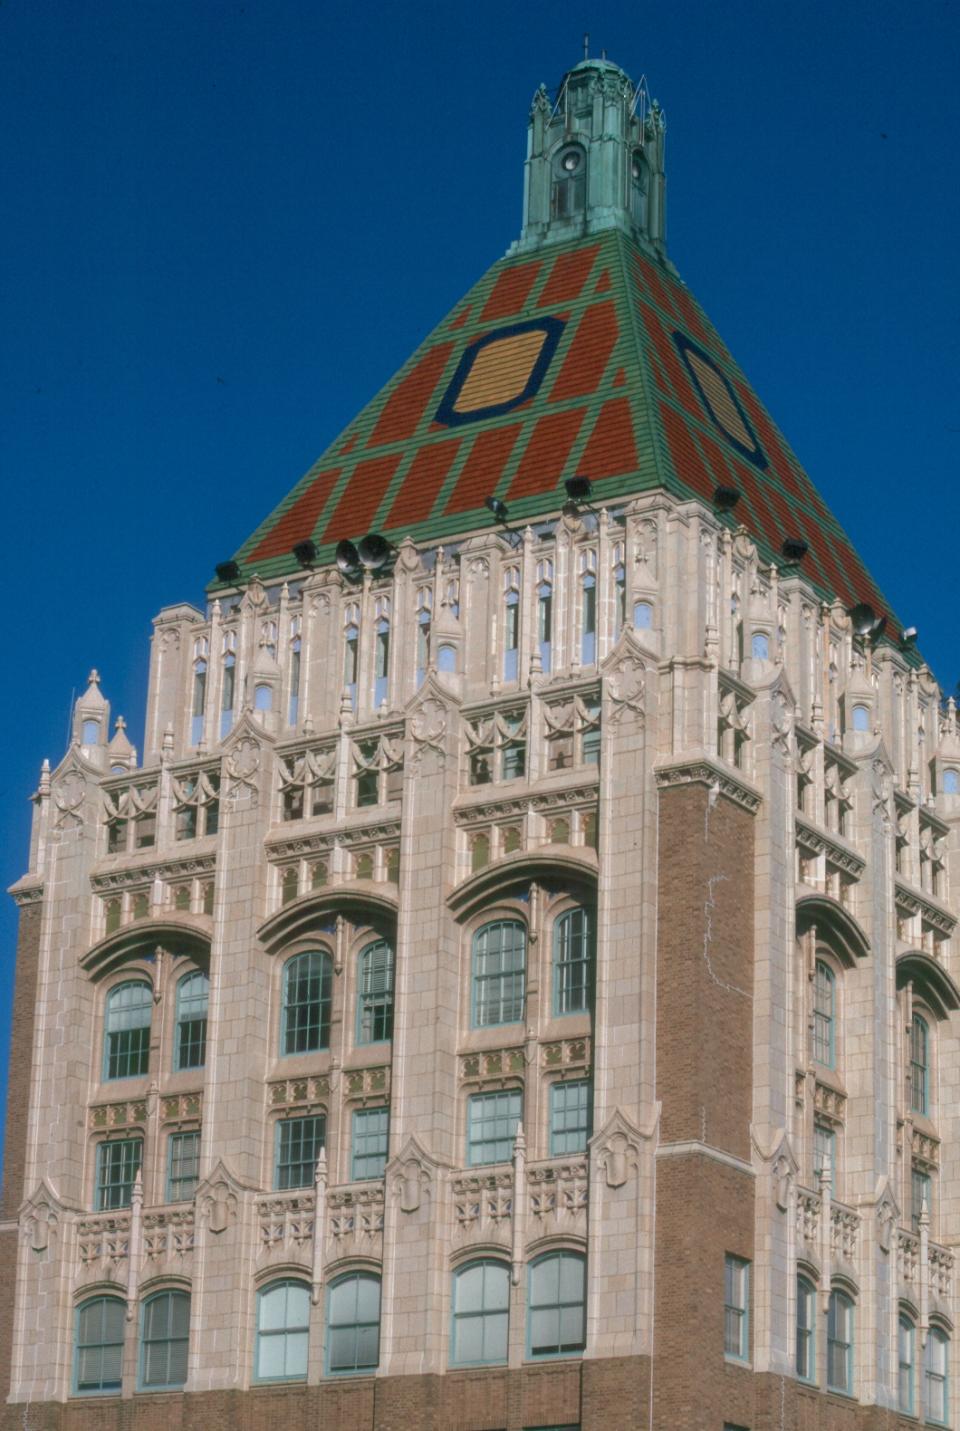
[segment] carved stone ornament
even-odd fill
[[[411,1136],[406,1141],[396,1158],[392,1161],[388,1171],[389,1184],[401,1212],[408,1214],[418,1211],[423,1201],[429,1199],[434,1172],[437,1166],[415,1138]]]
[[[413,739],[418,747],[430,747],[443,753],[447,726],[447,709],[443,702],[433,697],[428,697],[414,714],[410,723],[410,728]]]
[[[899,1221],[899,1212],[887,1187],[876,1207],[877,1241],[883,1253],[889,1254],[893,1247],[897,1228]]]
[[[771,731],[772,743],[785,758],[792,755],[793,743],[794,712],[785,691],[778,689],[771,696]]]
[[[605,684],[610,697],[610,723],[615,724],[626,716],[642,720],[644,715],[645,685],[645,668],[642,662],[626,651],[613,665],[607,668]]]
[[[78,770],[71,769],[53,786],[53,799],[58,812],[56,822],[58,827],[80,823],[82,818],[79,812],[86,796],[86,780]]]
[[[592,1146],[592,1158],[596,1173],[602,1173],[608,1188],[616,1189],[625,1185],[629,1179],[638,1174],[641,1132],[616,1109],[608,1122],[596,1137]]]
[[[227,775],[232,784],[227,793],[235,795],[244,788],[256,791],[261,754],[260,746],[251,737],[244,737],[229,751],[224,762]]]
[[[222,1161],[218,1161],[216,1166],[198,1190],[197,1203],[200,1219],[206,1223],[211,1233],[220,1235],[236,1222],[239,1214],[239,1193],[241,1186],[233,1177]]]
[[[26,1212],[23,1219],[23,1237],[33,1251],[39,1254],[46,1252],[56,1240],[59,1229],[59,1215],[48,1199],[41,1197]]]
[[[175,652],[179,649],[180,643],[180,632],[178,628],[174,626],[170,626],[161,630],[159,637],[161,651],[165,653]]]
[[[768,1151],[761,1147],[754,1136],[753,1146],[763,1164],[769,1169],[771,1191],[774,1202],[779,1211],[785,1213],[789,1210],[792,1191],[800,1170],[800,1165],[794,1153],[788,1136],[785,1129],[781,1129],[775,1137]]]

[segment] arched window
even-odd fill
[[[927,1117],[929,1110],[929,1027],[925,1019],[919,1014],[914,1013],[912,1020],[910,1034],[911,1110]]]
[[[288,1381],[305,1379],[307,1373],[310,1297],[309,1288],[303,1283],[291,1279],[270,1283],[259,1292],[257,1300],[257,1330],[254,1375],[257,1381]]]
[[[85,1302],[78,1307],[76,1321],[74,1386],[76,1393],[101,1395],[121,1392],[126,1307],[124,1301],[115,1297],[98,1297]]]
[[[913,1321],[905,1312],[901,1311],[898,1321],[898,1410],[913,1416],[915,1408],[915,1327]]]
[[[852,729],[856,732],[868,732],[870,728],[870,712],[868,707],[861,704],[853,705],[852,714]]]
[[[273,707],[273,686],[268,683],[262,682],[255,685],[254,694],[254,707],[257,711],[266,712],[270,712]]]
[[[580,553],[581,590],[580,653],[581,665],[588,666],[596,662],[596,627],[597,605],[596,554],[592,549]]]
[[[288,724],[295,727],[298,721],[301,672],[301,638],[302,618],[298,615],[291,618],[290,627],[290,676],[288,710]]]
[[[391,611],[389,597],[379,597],[376,602],[375,613],[374,688],[374,705],[377,710],[387,700],[389,680],[390,628],[390,615]]]
[[[756,632],[752,634],[751,643],[751,652],[753,659],[765,661],[769,659],[769,638],[764,632]]]
[[[946,769],[943,773],[943,794],[954,795],[960,792],[960,772],[953,769]]]
[[[528,1282],[528,1348],[530,1357],[552,1357],[572,1355],[582,1352],[585,1342],[584,1298],[585,1292],[585,1259],[582,1254],[565,1251],[547,1253],[530,1264]]]
[[[194,644],[193,682],[191,706],[191,745],[197,745],[202,740],[206,695],[208,642],[206,638],[198,638]]]
[[[140,980],[131,980],[116,986],[110,990],[106,1000],[103,1063],[103,1079],[110,1080],[142,1075],[148,1072],[151,1018],[153,1002],[153,994],[150,984]]]
[[[95,719],[85,719],[82,724],[81,733],[81,743],[85,745],[94,745],[99,743],[100,735],[100,722]]]
[[[613,549],[612,558],[612,570],[614,597],[614,638],[618,639],[622,631],[626,616],[626,591],[624,547],[622,543],[616,543]]]
[[[139,1384],[144,1389],[162,1389],[182,1387],[187,1377],[190,1312],[190,1295],[177,1291],[164,1291],[148,1299],[142,1308]]]
[[[220,732],[221,741],[229,734],[233,724],[236,689],[236,631],[224,632],[223,642]]]
[[[474,1365],[504,1363],[507,1358],[510,1283],[509,1268],[503,1263],[492,1260],[480,1260],[462,1267],[454,1274],[451,1361],[452,1365]]]
[[[836,1050],[835,1042],[836,993],[834,972],[823,959],[817,959],[815,967],[812,1043],[812,1056],[815,1061],[831,1069],[835,1067]]]
[[[537,634],[542,674],[550,674],[552,666],[552,645],[553,571],[553,564],[551,560],[545,559],[538,563],[537,572]]]
[[[948,1381],[949,1351],[949,1339],[944,1331],[937,1327],[930,1327],[924,1357],[924,1415],[928,1423],[944,1427],[949,1424],[949,1385]]]
[[[332,988],[332,961],[326,952],[309,952],[295,956],[286,963],[283,973],[283,1002],[281,1026],[281,1048],[284,1055],[314,1052],[329,1047]]]
[[[848,1295],[838,1290],[833,1290],[830,1295],[828,1310],[827,1341],[827,1388],[851,1395],[853,1383],[854,1304]]]
[[[518,676],[520,624],[519,571],[516,567],[509,567],[504,572],[504,627],[503,656],[503,680],[508,681],[516,681]]]
[[[651,629],[653,622],[653,605],[648,601],[639,601],[634,604],[633,626],[637,630]]]
[[[357,1044],[366,1044],[389,1041],[392,1037],[393,1017],[394,954],[390,945],[382,940],[366,946],[360,953],[358,967],[357,1022]]]
[[[448,642],[440,645],[438,649],[437,666],[438,671],[444,673],[456,673],[457,667],[457,657],[456,648]]]
[[[524,1017],[526,972],[525,968],[526,930],[520,922],[512,920],[499,920],[483,925],[473,936],[473,1023],[477,1028],[521,1021]]]
[[[431,587],[423,587],[417,591],[416,602],[417,640],[416,663],[416,683],[418,689],[425,679],[430,659],[432,609],[433,593]]]
[[[568,144],[562,148],[553,160],[553,177],[551,199],[551,216],[556,219],[562,219],[576,217],[584,212],[586,199],[586,154],[580,145]]]
[[[356,1273],[339,1278],[329,1286],[327,1305],[327,1371],[331,1374],[356,1374],[376,1370],[379,1360],[380,1278],[372,1274]]]
[[[203,971],[195,971],[186,975],[178,981],[176,1003],[176,1040],[174,1066],[177,1071],[204,1067],[207,1029],[209,979]]]
[[[592,923],[589,912],[583,906],[567,911],[560,915],[554,925],[553,949],[554,969],[554,1014],[561,1015],[587,1011],[589,1007],[592,977]]]
[[[355,603],[348,603],[344,609],[344,686],[353,709],[356,710],[356,697],[359,662],[359,606]]]
[[[796,1368],[798,1377],[809,1382],[815,1381],[816,1353],[816,1289],[810,1279],[803,1275],[798,1275],[796,1284],[797,1300],[796,1329]]]

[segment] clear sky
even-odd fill
[[[680,0],[659,7],[624,3],[319,3],[306,0],[5,0],[0,7],[0,162],[5,216],[0,232],[0,450],[11,609],[4,673],[5,760],[0,786],[0,850],[5,887],[26,870],[30,804],[42,757],[62,758],[72,693],[93,665],[140,746],[151,617],[166,603],[201,600],[204,583],[519,230],[527,105],[540,80],[552,87],[581,54],[584,30],[636,79],[645,72],[668,117],[668,249],[904,621],[920,627],[920,646],[947,691],[960,677],[953,582],[957,550],[960,389],[958,385],[960,14],[955,0]],[[5,1071],[16,920],[12,901],[0,913],[0,1058]]]

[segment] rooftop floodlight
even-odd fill
[[[338,542],[335,551],[335,559],[338,570],[343,574],[349,576],[355,576],[361,567],[360,558],[357,548],[351,540],[345,538]]]
[[[793,564],[801,562],[807,554],[809,549],[808,543],[800,538],[788,536],[782,543],[781,552],[788,562]]]
[[[372,571],[377,571],[384,567],[395,552],[395,548],[380,533],[372,532],[362,538],[356,549],[359,560],[363,567]]]
[[[577,504],[589,502],[592,496],[592,482],[589,477],[577,475],[565,480],[565,487],[568,497],[572,502]]]
[[[737,488],[722,485],[718,485],[714,490],[713,503],[716,509],[725,512],[732,512],[740,500],[741,494]]]
[[[216,576],[219,581],[232,584],[236,582],[240,575],[240,569],[239,564],[233,559],[216,564],[215,569]]]
[[[876,614],[871,606],[866,603],[859,603],[848,610],[848,614],[851,620],[854,634],[866,638],[870,637],[877,620]]]
[[[913,625],[902,630],[900,637],[901,644],[905,646],[912,645],[916,642],[918,635],[918,629]]]
[[[317,557],[317,547],[313,540],[308,538],[296,543],[291,550],[292,554],[301,567],[312,567]]]
[[[505,523],[508,519],[508,507],[503,501],[495,496],[491,495],[484,498],[484,505],[493,515],[498,522]]]

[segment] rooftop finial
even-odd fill
[[[589,59],[589,43],[590,37],[588,32],[585,32],[583,36],[583,56],[584,60]]]

